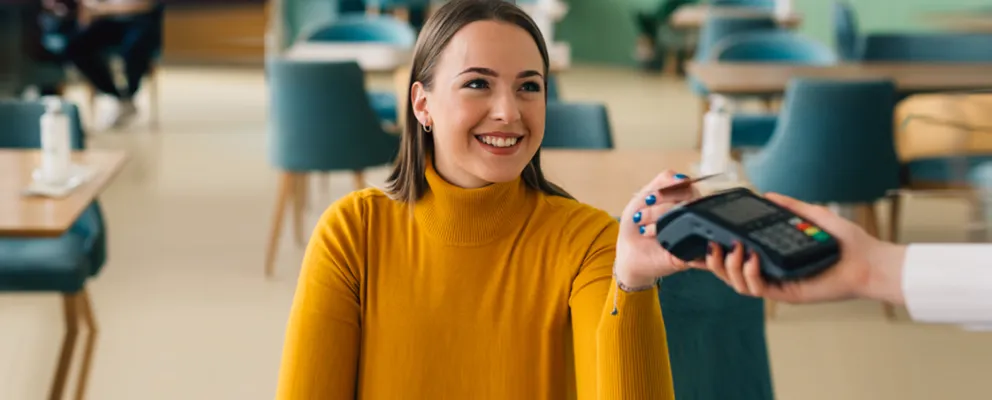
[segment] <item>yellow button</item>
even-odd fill
[[[820,232],[820,231],[818,228],[814,227],[810,227],[804,230],[807,235],[812,236]]]

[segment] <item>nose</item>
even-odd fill
[[[519,121],[521,117],[520,111],[517,100],[515,90],[502,90],[493,96],[490,114],[491,118],[505,124],[510,124]]]

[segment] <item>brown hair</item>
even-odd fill
[[[546,87],[549,64],[549,56],[542,34],[532,19],[521,9],[506,0],[452,0],[443,5],[431,16],[422,29],[415,47],[409,82],[406,95],[405,125],[402,135],[399,153],[392,171],[387,181],[387,190],[392,197],[412,204],[421,198],[428,186],[425,175],[428,152],[433,152],[433,143],[431,135],[424,131],[414,113],[409,91],[413,83],[419,81],[428,91],[432,86],[435,66],[449,41],[462,27],[477,21],[499,21],[513,24],[527,31],[535,41],[543,60],[545,83]],[[522,172],[521,176],[526,185],[550,195],[572,198],[569,194],[556,185],[546,180],[540,166],[540,148]],[[545,102],[548,93],[545,89]]]

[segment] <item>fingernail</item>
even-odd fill
[[[646,231],[646,227],[644,225],[640,225],[642,226],[639,226],[639,233],[643,235]]]
[[[683,180],[687,178],[688,178],[688,176],[684,174],[678,173],[674,175],[674,178],[679,180]]]
[[[651,194],[646,197],[645,201],[648,206],[654,205],[656,203],[657,199],[655,195]]]
[[[641,221],[642,217],[642,213],[639,211],[633,215],[633,221],[634,223],[638,223]]]

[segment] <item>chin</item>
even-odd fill
[[[519,177],[526,166],[529,163],[530,157],[525,160],[518,161],[500,160],[496,162],[481,162],[476,171],[476,176],[485,181],[493,183],[500,183],[513,181]]]

